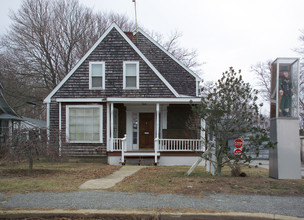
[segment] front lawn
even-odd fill
[[[38,192],[62,192],[77,191],[79,186],[86,181],[92,179],[100,178],[109,175],[121,167],[117,166],[109,166],[101,159],[83,159],[73,158],[66,162],[57,162],[35,161],[32,173],[28,173],[28,163],[25,162],[16,164],[5,162],[0,162],[0,193],[15,193]]]
[[[223,177],[215,177],[205,172],[205,167],[199,167],[189,176],[184,175],[189,168],[188,166],[163,167],[157,166],[158,167],[151,166],[142,169],[133,175],[125,179],[109,190],[113,191],[134,192],[146,192],[158,194],[167,193],[174,193],[200,197],[208,193],[250,194],[273,195],[287,195],[304,196],[304,179],[300,180],[279,180],[268,178],[268,169],[243,167],[242,171],[246,173],[248,177],[230,177],[230,168],[223,168]],[[121,166],[110,166],[106,164],[104,160],[96,158],[92,160],[76,159],[75,158],[65,162],[55,162],[35,161],[33,173],[28,174],[28,163],[21,163],[17,164],[0,162],[0,192],[8,194],[16,193],[39,192],[62,192],[79,191],[78,187],[87,180],[101,178],[110,174],[119,169]]]
[[[268,170],[263,168],[247,167],[243,167],[242,171],[246,173],[248,177],[230,177],[230,168],[224,166],[222,177],[216,177],[206,173],[204,167],[199,167],[189,176],[185,176],[185,174],[190,167],[181,166],[179,167],[148,167],[139,171],[134,175],[127,178],[109,190],[117,191],[134,192],[167,193],[175,193],[201,197],[205,194],[210,193],[246,194],[277,195],[287,195],[304,196],[304,179],[300,180],[279,180],[268,177]]]

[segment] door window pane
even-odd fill
[[[133,113],[132,117],[133,129],[133,133],[132,131],[133,135],[133,143],[135,146],[138,142],[138,113]]]

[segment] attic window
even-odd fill
[[[92,89],[105,89],[105,62],[90,62],[89,67],[89,78],[90,76],[89,83],[89,88]]]
[[[126,89],[139,89],[139,62],[137,61],[125,61],[123,64],[123,88]]]

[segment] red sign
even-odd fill
[[[242,152],[242,150],[238,148],[234,150],[234,156],[240,156]]]
[[[235,147],[237,148],[241,148],[243,145],[243,141],[240,139],[236,139],[234,143]]]

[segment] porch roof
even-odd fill
[[[191,100],[193,102],[191,103],[198,104],[201,102],[201,98],[195,97],[189,97],[171,98],[117,98],[113,97],[115,98],[107,98],[108,103],[109,102],[118,103],[163,103],[182,104],[189,104]]]
[[[22,121],[22,119],[14,115],[9,114],[5,113],[4,114],[0,114],[0,119],[9,120],[15,120]]]
[[[101,102],[122,103],[156,103],[179,104],[188,104],[191,102],[194,104],[198,104],[201,102],[201,98],[197,97],[189,97],[169,98],[129,98],[113,97],[109,97],[107,98],[59,98],[55,100],[58,102]]]

